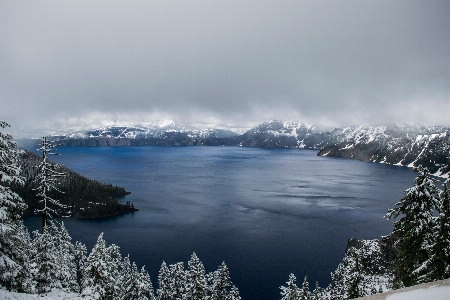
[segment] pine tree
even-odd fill
[[[224,261],[217,271],[211,273],[209,281],[210,281],[210,285],[211,295],[210,299],[215,300],[226,300],[228,293],[228,289],[232,284],[230,280],[229,270]]]
[[[430,253],[429,258],[424,265],[423,272],[424,274],[421,280],[425,282],[445,279],[450,277],[450,194],[446,183],[443,183],[443,189],[440,195],[440,204],[438,210],[439,214],[436,221],[436,226],[433,237],[433,243],[430,248]]]
[[[158,283],[159,289],[158,287],[157,292],[158,300],[172,300],[173,298],[174,290],[172,281],[170,277],[170,272],[165,262],[163,262],[160,269],[158,279]]]
[[[74,253],[76,269],[76,279],[78,288],[78,292],[82,293],[81,292],[83,282],[85,278],[84,273],[84,269],[86,265],[87,257],[86,258],[87,252],[87,250],[85,245],[84,244],[77,241],[74,248]]]
[[[11,184],[23,185],[24,180],[20,175],[20,168],[17,163],[17,144],[11,141],[12,137],[11,135],[0,132],[0,284],[10,290],[24,291],[30,288],[26,282],[30,282],[30,274],[29,266],[27,261],[26,252],[30,246],[27,242],[26,235],[23,231],[23,224],[21,218],[21,214],[26,208],[26,206],[21,198],[9,188]],[[0,121],[0,128],[5,128],[10,126],[6,122]]]
[[[396,267],[396,277],[397,285],[411,286],[421,282],[420,277],[420,272],[428,258],[428,251],[431,246],[433,238],[434,217],[433,216],[434,211],[439,205],[439,201],[436,196],[438,191],[433,181],[429,176],[429,170],[420,166],[414,169],[419,174],[415,181],[415,186],[404,191],[405,196],[397,203],[395,208],[388,211],[385,218],[389,219],[403,215],[400,219],[394,222],[394,229],[393,234],[399,237],[396,244],[399,248],[399,252],[395,263]]]
[[[315,289],[313,291],[311,295],[311,300],[321,300],[323,297],[323,291],[320,287],[317,281],[316,282]]]
[[[34,260],[37,270],[35,275],[36,287],[39,293],[44,293],[49,291],[55,287],[59,287],[58,274],[58,266],[59,268],[57,250],[55,245],[54,240],[47,227],[45,227],[43,233],[41,234],[36,231],[34,232],[35,236],[33,242],[34,246],[36,250],[36,254]]]
[[[177,263],[169,266],[169,267],[171,282],[172,290],[173,288],[172,295],[173,299],[181,299],[183,298],[186,291],[186,272],[184,269],[184,265],[181,261]]]
[[[120,299],[129,299],[128,293],[131,288],[132,284],[132,274],[131,263],[128,255],[123,259],[122,266],[122,273],[120,277],[121,283]]]
[[[191,300],[199,300],[206,299],[208,291],[208,287],[206,278],[205,273],[205,269],[203,265],[194,252],[191,257],[188,263],[189,269],[189,273],[187,274],[186,295],[186,299]]]
[[[110,273],[111,271],[110,277],[120,279],[121,275],[122,263],[122,257],[120,253],[120,247],[114,244],[111,244],[107,249],[109,256],[111,260],[110,267],[111,265]],[[122,291],[121,292],[121,288],[120,283],[117,283],[117,279],[113,286],[113,292],[112,290],[113,295],[120,295]]]
[[[153,287],[148,273],[143,266],[139,274],[138,283],[138,290],[137,299],[142,300],[155,300],[155,297],[153,291]]]
[[[84,272],[86,277],[84,283],[82,294],[87,295],[92,295],[96,298],[107,299],[114,299],[115,293],[115,286],[114,288],[116,277],[115,279],[112,275],[116,266],[114,266],[109,252],[106,246],[106,243],[103,238],[103,233],[101,233],[96,244],[88,257]]]
[[[237,287],[233,285],[231,288],[231,290],[229,294],[228,294],[226,299],[229,300],[241,300],[241,299],[238,288]]]
[[[38,192],[37,196],[41,198],[40,202],[42,209],[36,209],[35,213],[41,213],[42,216],[41,227],[42,232],[44,232],[44,227],[49,225],[49,221],[53,219],[54,217],[63,215],[65,210],[67,210],[68,206],[64,205],[58,200],[51,197],[51,194],[55,192],[61,192],[57,186],[61,178],[66,174],[58,171],[59,165],[51,163],[48,159],[47,156],[53,147],[48,140],[44,136],[42,139],[42,147],[39,149],[42,153],[42,160],[38,166],[39,171],[36,180],[37,187],[36,189]]]
[[[305,276],[304,279],[302,286],[302,288],[300,294],[300,299],[303,300],[308,300],[310,295],[310,292],[309,283],[307,279],[307,276]]]
[[[77,276],[77,265],[75,257],[75,250],[74,246],[71,242],[71,238],[67,230],[64,226],[64,224],[62,221],[60,229],[56,228],[54,232],[54,236],[55,244],[57,244],[58,266],[58,278],[60,282],[62,288],[67,289],[71,291],[78,291]]]
[[[287,287],[283,286],[280,287],[281,291],[282,300],[299,300],[301,296],[301,290],[297,287],[296,282],[295,284],[296,279],[295,275],[291,273],[289,276],[289,280],[287,283]]]

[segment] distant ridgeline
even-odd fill
[[[284,122],[275,120],[264,123],[240,135],[227,130],[213,129],[201,130],[195,127],[182,125],[171,120],[161,120],[146,127],[123,127],[119,126],[102,128],[86,132],[52,137],[64,146],[234,146],[269,148],[306,148],[319,150],[318,155],[351,158],[366,161],[413,167],[421,165],[428,168],[433,173],[437,173],[441,166],[450,164],[449,152],[450,148],[450,129],[445,127],[404,124],[399,124],[391,126],[356,126],[326,130],[321,130],[311,125],[297,122]],[[27,141],[19,141],[20,145]]]
[[[123,187],[119,187],[108,184],[104,184],[97,181],[88,179],[69,169],[61,165],[59,170],[67,175],[61,178],[60,184],[58,187],[62,193],[56,192],[50,195],[52,198],[60,200],[61,203],[71,207],[67,210],[69,216],[80,218],[98,218],[110,216],[128,212],[136,211],[133,205],[128,202],[125,204],[120,204],[117,198],[130,194]],[[38,207],[38,203],[39,199],[35,190],[36,186],[35,181],[38,169],[37,167],[42,159],[37,155],[28,151],[24,151],[19,158],[22,171],[21,176],[25,177],[25,183],[23,186],[13,185],[12,189],[22,197],[28,206],[27,210],[24,212],[24,216],[31,216]]]

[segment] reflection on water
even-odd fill
[[[130,254],[130,258],[140,266],[146,265],[155,287],[162,260],[169,264],[181,261],[187,262],[192,252],[196,252],[208,271],[214,271],[224,260],[229,267],[232,279],[241,292],[242,299],[279,299],[279,285],[285,284],[291,271],[299,278],[308,275],[312,285],[317,279],[322,287],[330,282],[330,272],[335,270],[344,253],[347,240],[351,237],[371,239],[390,233],[392,225],[382,218],[388,208],[392,207],[402,196],[402,192],[413,184],[414,172],[404,168],[341,159],[317,157],[314,150],[262,149],[222,147],[149,147],[95,148],[61,148],[55,160],[90,178],[122,186],[133,193],[122,200],[132,202],[140,210],[135,213],[99,220],[87,220],[65,219],[65,224],[74,240],[82,241],[91,249],[100,233],[104,231],[106,242],[120,245],[122,255]],[[31,217],[25,221],[30,230],[39,228],[39,220]]]

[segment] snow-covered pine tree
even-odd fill
[[[78,292],[80,292],[81,294],[82,284],[84,280],[84,269],[86,265],[87,257],[86,258],[87,253],[87,249],[85,245],[82,243],[77,241],[75,244],[74,251],[76,270],[76,279],[78,287]]]
[[[300,299],[303,300],[308,300],[310,296],[310,292],[309,283],[306,275],[304,278],[304,280],[302,286],[302,288],[300,294]]]
[[[152,283],[151,282],[150,277],[144,266],[143,266],[139,274],[138,285],[138,290],[137,299],[142,300],[155,300]]]
[[[113,299],[118,295],[115,295],[115,279],[112,275],[115,271],[116,266],[113,265],[113,261],[107,248],[106,243],[103,238],[103,233],[101,233],[87,260],[84,272],[85,278],[83,285],[82,295],[90,295],[97,299]]]
[[[0,285],[5,287],[10,290],[19,291],[26,291],[30,289],[30,283],[31,277],[28,260],[27,252],[30,247],[29,240],[26,236],[21,218],[21,213],[25,210],[26,206],[21,198],[9,188],[11,184],[23,184],[24,180],[20,175],[20,168],[17,163],[17,147],[16,143],[11,141],[12,137],[11,135],[0,132]],[[5,122],[0,120],[0,128],[3,129],[10,126]]]
[[[130,261],[129,256],[125,256],[123,260],[122,265],[122,270],[120,278],[121,282],[120,297],[122,299],[127,299],[128,295],[127,294],[132,284],[131,262]]]
[[[396,205],[394,209],[390,209],[384,218],[390,219],[403,215],[400,219],[394,222],[394,229],[393,234],[399,237],[396,244],[399,249],[399,252],[395,262],[396,268],[396,276],[395,280],[397,286],[411,286],[422,282],[420,278],[421,269],[426,261],[428,260],[429,250],[432,244],[433,236],[434,219],[433,214],[440,204],[437,195],[438,189],[436,188],[434,180],[430,178],[428,169],[420,166],[414,169],[419,174],[415,180],[415,186],[406,190],[402,199]]]
[[[230,281],[230,277],[228,268],[223,261],[218,270],[209,274],[208,278],[210,290],[210,299],[215,300],[226,300],[228,293],[228,287],[232,287],[232,282]]]
[[[423,266],[425,270],[421,270],[423,274],[420,280],[426,282],[450,278],[450,194],[446,183],[443,183],[443,189],[440,194],[440,204],[438,210],[439,214],[435,223],[435,228],[433,236],[433,243],[430,248],[430,253],[429,258]]]
[[[170,275],[171,281],[171,286],[173,290],[173,294],[172,295],[173,299],[182,299],[184,296],[186,289],[186,271],[184,270],[184,266],[183,262],[179,262],[177,263],[169,266]]]
[[[35,213],[41,213],[42,218],[41,227],[42,232],[44,232],[44,227],[49,224],[49,220],[53,219],[53,216],[61,216],[69,208],[58,200],[51,197],[51,193],[55,192],[61,192],[57,186],[61,177],[66,175],[62,172],[58,172],[59,165],[50,162],[47,157],[53,147],[46,137],[42,137],[42,147],[39,149],[42,153],[42,160],[38,166],[39,171],[36,180],[37,186],[36,190],[38,191],[37,195],[41,198],[40,202],[43,208],[35,210]]]
[[[237,287],[233,285],[231,288],[231,290],[229,294],[228,294],[226,299],[229,300],[241,300],[240,294],[238,289]]]
[[[120,295],[121,293],[121,284],[117,281],[119,281],[121,276],[122,262],[122,257],[120,251],[120,247],[114,244],[112,244],[106,248],[109,254],[111,261],[111,268],[110,272],[112,277],[117,279],[113,287],[114,291],[113,292],[114,295]]]
[[[61,287],[70,291],[77,291],[79,290],[77,282],[77,265],[75,257],[75,250],[74,246],[71,241],[71,238],[67,230],[64,226],[64,224],[62,221],[60,228],[55,228],[54,233],[54,239],[57,246],[58,264],[58,277]]]
[[[34,238],[33,242],[36,253],[33,261],[36,266],[35,278],[37,291],[40,293],[44,293],[49,291],[55,287],[59,287],[58,274],[58,268],[59,266],[57,249],[52,236],[49,232],[47,225],[42,234],[36,231],[34,233]]]
[[[301,296],[301,290],[297,287],[296,283],[296,279],[295,275],[291,273],[289,276],[289,279],[287,283],[287,287],[283,286],[280,287],[281,291],[282,300],[299,300]]]
[[[166,263],[163,260],[163,262],[160,269],[158,279],[158,287],[157,292],[158,300],[171,300],[175,298],[173,298],[174,290],[173,285],[170,274],[169,268],[168,268]]]
[[[191,257],[188,263],[189,269],[189,273],[187,274],[186,295],[186,300],[199,300],[206,299],[208,292],[208,287],[206,278],[205,273],[205,269],[202,263],[194,252]]]
[[[310,300],[320,300],[324,299],[324,292],[322,288],[320,288],[319,284],[316,280],[316,284],[314,289],[310,296]]]

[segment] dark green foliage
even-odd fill
[[[118,198],[128,194],[124,188],[98,182],[98,181],[88,179],[78,174],[63,166],[61,166],[59,170],[67,175],[60,178],[58,188],[62,193],[55,191],[49,192],[49,196],[59,199],[62,204],[69,207],[68,211],[70,216],[82,218],[96,218],[109,216],[136,210],[130,203],[122,204],[118,203]],[[36,186],[35,180],[38,171],[36,167],[42,159],[38,156],[30,152],[26,151],[20,157],[20,162],[22,169],[21,175],[26,179],[24,185],[12,184],[11,188],[23,198],[28,207],[24,215],[28,216],[32,215],[35,210],[40,209],[38,201],[40,200],[35,190]]]
[[[414,169],[418,172],[418,176],[415,180],[415,186],[409,189],[404,192],[405,196],[397,203],[395,208],[388,211],[386,218],[395,218],[402,215],[400,219],[394,222],[394,232],[399,238],[397,245],[399,252],[395,262],[396,268],[396,281],[400,281],[406,286],[411,286],[422,282],[420,274],[424,265],[429,257],[429,249],[433,242],[433,232],[435,224],[433,215],[435,210],[439,207],[439,200],[437,196],[438,191],[434,183],[434,180],[430,178],[428,169],[420,167]]]

